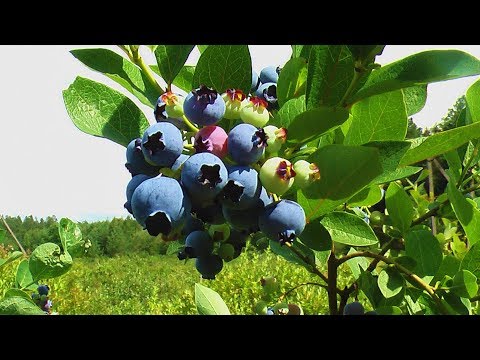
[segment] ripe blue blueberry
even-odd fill
[[[306,223],[305,213],[302,207],[296,202],[289,200],[280,200],[265,207],[259,218],[259,226],[261,231],[272,240],[279,241],[282,246],[287,242],[292,243],[295,238],[301,234],[305,227]]]
[[[223,266],[223,261],[221,257],[215,254],[204,257],[200,257],[196,258],[196,268],[200,273],[204,279],[214,280],[216,275],[222,270]]]
[[[247,166],[233,166],[228,169],[228,180],[222,191],[222,198],[223,206],[237,210],[245,209],[253,206],[259,197],[261,190],[261,184],[256,170]]]
[[[208,233],[204,231],[193,231],[187,236],[185,240],[185,244],[184,253],[190,258],[206,257],[212,254],[214,245],[214,243],[212,239]]]
[[[146,161],[154,165],[162,167],[171,167],[182,152],[183,148],[183,141],[181,131],[175,126],[166,122],[161,122],[150,126],[145,132],[142,139],[141,147]]]
[[[160,234],[167,235],[173,230],[178,229],[183,224],[191,210],[191,204],[183,189],[177,180],[160,175],[144,181],[135,189],[131,201],[131,205],[134,217],[148,232],[151,236],[156,236]]]
[[[138,138],[131,141],[128,145],[126,151],[126,157],[127,161],[125,166],[131,174],[133,176],[140,174],[155,176],[159,174],[160,167],[156,166],[150,164],[146,161],[141,148],[141,140],[142,139]]]
[[[281,68],[277,66],[269,66],[264,68],[263,68],[260,73],[259,78],[262,84],[268,83],[270,82],[277,83],[278,81],[279,74],[281,70]]]
[[[358,301],[354,301],[345,305],[343,312],[343,315],[364,315],[364,309],[363,305],[359,302]]]
[[[257,162],[262,156],[264,154],[267,141],[267,137],[263,129],[258,129],[254,126],[249,124],[239,124],[230,131],[228,135],[228,151],[233,160],[240,165],[248,165]]]
[[[144,181],[152,177],[147,175],[141,174],[140,174],[133,177],[132,178],[129,182],[126,188],[126,197],[127,201],[125,202],[124,207],[129,213],[133,215],[133,212],[131,206],[131,199],[136,188]]]
[[[190,214],[188,214],[184,225],[181,231],[181,234],[185,236],[190,234],[191,232],[199,230],[202,231],[205,229],[203,221],[195,217]]]
[[[260,86],[259,87],[255,93],[255,97],[256,96],[264,100],[268,103],[267,109],[270,110],[275,110],[279,108],[278,104],[277,93],[277,84],[272,82],[267,82],[269,83],[264,83]]]
[[[39,286],[38,286],[37,290],[39,295],[46,295],[44,296],[48,295],[49,289],[48,285],[41,285]]]
[[[207,152],[192,155],[183,165],[181,172],[181,181],[190,195],[192,200],[196,204],[205,203],[213,200],[221,191],[227,182],[228,176],[227,170],[222,160],[215,155]]]
[[[185,116],[192,122],[200,126],[213,125],[223,118],[226,108],[224,100],[216,90],[209,88],[202,84],[200,87],[190,92],[185,99],[183,106]]]

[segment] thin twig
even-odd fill
[[[25,250],[13,232],[7,223],[3,215],[0,215],[1,218],[7,229],[12,236],[22,252],[26,257],[27,255],[27,254]]]
[[[299,288],[303,286],[312,285],[321,287],[325,289],[329,289],[328,288],[326,285],[313,282],[305,282],[294,287],[284,293],[279,297],[278,302],[282,302],[284,298],[288,296],[290,293]]]

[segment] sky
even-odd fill
[[[0,68],[2,72],[0,90],[0,142],[4,151],[2,158],[2,172],[0,178],[0,214],[19,216],[33,215],[38,218],[54,215],[58,218],[67,217],[75,221],[91,221],[116,217],[125,217],[129,214],[123,207],[125,200],[125,188],[131,177],[125,167],[125,148],[108,140],[87,135],[76,128],[65,110],[62,93],[74,80],[76,76],[83,76],[106,84],[128,96],[143,110],[149,121],[154,122],[152,110],[141,103],[110,79],[85,67],[69,53],[70,49],[103,47],[122,54],[115,45],[33,45],[1,45],[0,50]],[[431,126],[443,117],[456,101],[479,76],[429,85],[426,107],[412,118],[421,127]],[[377,62],[384,65],[420,51],[432,49],[460,49],[480,59],[480,45],[387,45],[382,55],[377,58]],[[289,59],[291,52],[289,45],[251,45],[250,49],[253,68],[258,73],[265,67],[271,65],[282,65]],[[186,63],[194,65],[198,59],[200,52],[195,48]],[[154,58],[145,47],[142,52],[148,64],[156,63]]]

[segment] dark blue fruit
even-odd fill
[[[212,254],[214,245],[214,243],[208,232],[202,231],[193,231],[186,237],[185,244],[184,253],[190,258],[206,257]]]
[[[343,315],[364,315],[364,309],[363,305],[359,302],[358,301],[354,301],[345,305],[343,312]]]
[[[287,242],[292,243],[295,238],[301,234],[305,227],[306,223],[305,213],[302,207],[296,202],[289,200],[280,200],[265,207],[259,218],[259,226],[261,231],[272,240],[279,241],[281,245],[285,244]]]
[[[222,271],[223,265],[223,261],[221,257],[215,254],[204,257],[198,257],[196,260],[196,268],[200,273],[203,279],[215,280],[215,275]]]
[[[259,198],[262,186],[258,177],[258,172],[248,166],[233,166],[228,168],[228,180],[222,191],[222,198],[223,206],[237,210],[245,209],[253,206],[258,199]]]
[[[268,82],[270,83],[264,83],[256,90],[255,95],[260,98],[264,100],[268,103],[267,109],[271,111],[271,110],[275,110],[278,109],[277,86],[277,84],[272,82]]]
[[[263,129],[258,129],[252,125],[243,123],[236,126],[229,132],[228,139],[228,151],[233,160],[240,165],[248,165],[257,162],[262,156],[264,154],[267,141],[267,137]]]
[[[259,78],[262,83],[263,84],[271,82],[276,83],[278,82],[278,79],[281,68],[277,66],[270,66],[263,68],[260,73]]]
[[[182,152],[183,148],[183,141],[181,132],[177,127],[169,123],[161,122],[150,126],[145,132],[142,139],[141,147],[146,161],[154,165],[162,167],[171,167]]]
[[[185,116],[192,122],[200,126],[213,125],[223,118],[226,108],[225,102],[218,92],[216,90],[209,88],[202,84],[199,88],[192,91],[186,96],[183,106]]]
[[[128,145],[126,151],[126,157],[127,161],[125,166],[133,176],[140,174],[155,176],[159,174],[160,167],[149,164],[145,159],[141,147],[141,140],[142,139],[138,138],[131,141]]]
[[[228,208],[224,206],[222,209],[223,215],[228,224],[234,229],[240,231],[244,231],[248,233],[253,233],[259,231],[258,220],[261,210],[261,208],[257,208],[238,210],[232,208]]]
[[[227,182],[228,174],[226,167],[220,158],[213,154],[205,152],[192,155],[183,165],[181,172],[181,181],[184,186],[191,197],[192,201],[196,204],[206,203],[214,199],[221,191]]]
[[[195,217],[190,214],[188,214],[184,225],[181,231],[181,234],[185,236],[190,234],[190,233],[194,231],[199,230],[203,231],[205,228],[203,221]]]
[[[175,161],[171,167],[172,170],[176,172],[177,171],[181,170],[181,168],[186,160],[189,158],[189,155],[184,154],[180,154],[180,155]]]
[[[39,295],[46,295],[44,296],[48,295],[49,289],[48,285],[41,285],[39,286],[38,286],[37,290]]]
[[[150,235],[155,236],[160,234],[167,235],[173,230],[178,229],[183,224],[191,210],[191,204],[183,189],[177,180],[159,175],[154,178],[148,179],[144,181],[137,187],[132,196],[131,203],[133,214],[136,220],[147,230]]]
[[[152,176],[145,175],[143,174],[138,174],[140,175],[135,175],[129,182],[126,188],[126,197],[127,201],[125,202],[124,207],[129,213],[133,215],[133,212],[131,206],[131,199],[136,188],[144,181],[152,177]]]

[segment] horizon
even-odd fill
[[[105,76],[87,68],[68,52],[73,49],[103,47],[122,54],[114,45],[1,45],[0,52],[9,54],[0,58],[0,65],[6,70],[0,95],[4,102],[0,132],[5,148],[11,150],[2,162],[7,173],[0,181],[0,214],[13,217],[19,216],[23,219],[28,216],[38,219],[54,216],[58,219],[65,217],[78,222],[91,222],[132,217],[123,207],[125,200],[125,187],[131,177],[124,167],[125,159],[125,148],[104,139],[97,138],[79,131],[67,115],[61,94],[78,75],[106,84],[132,99],[149,119],[153,121],[153,110],[142,104],[119,85]],[[479,76],[465,78],[437,83],[429,84],[427,102],[423,110],[412,116],[415,123],[422,128],[431,127],[445,116],[456,101]],[[387,45],[382,55],[378,56],[376,62],[385,65],[415,53],[429,49],[460,49],[480,59],[480,45]],[[282,65],[289,59],[291,52],[290,45],[249,45],[252,58],[252,67],[258,74],[263,67],[270,65]],[[198,48],[194,48],[186,64],[195,64],[199,56]],[[148,64],[156,63],[153,55],[143,48],[142,54]]]

